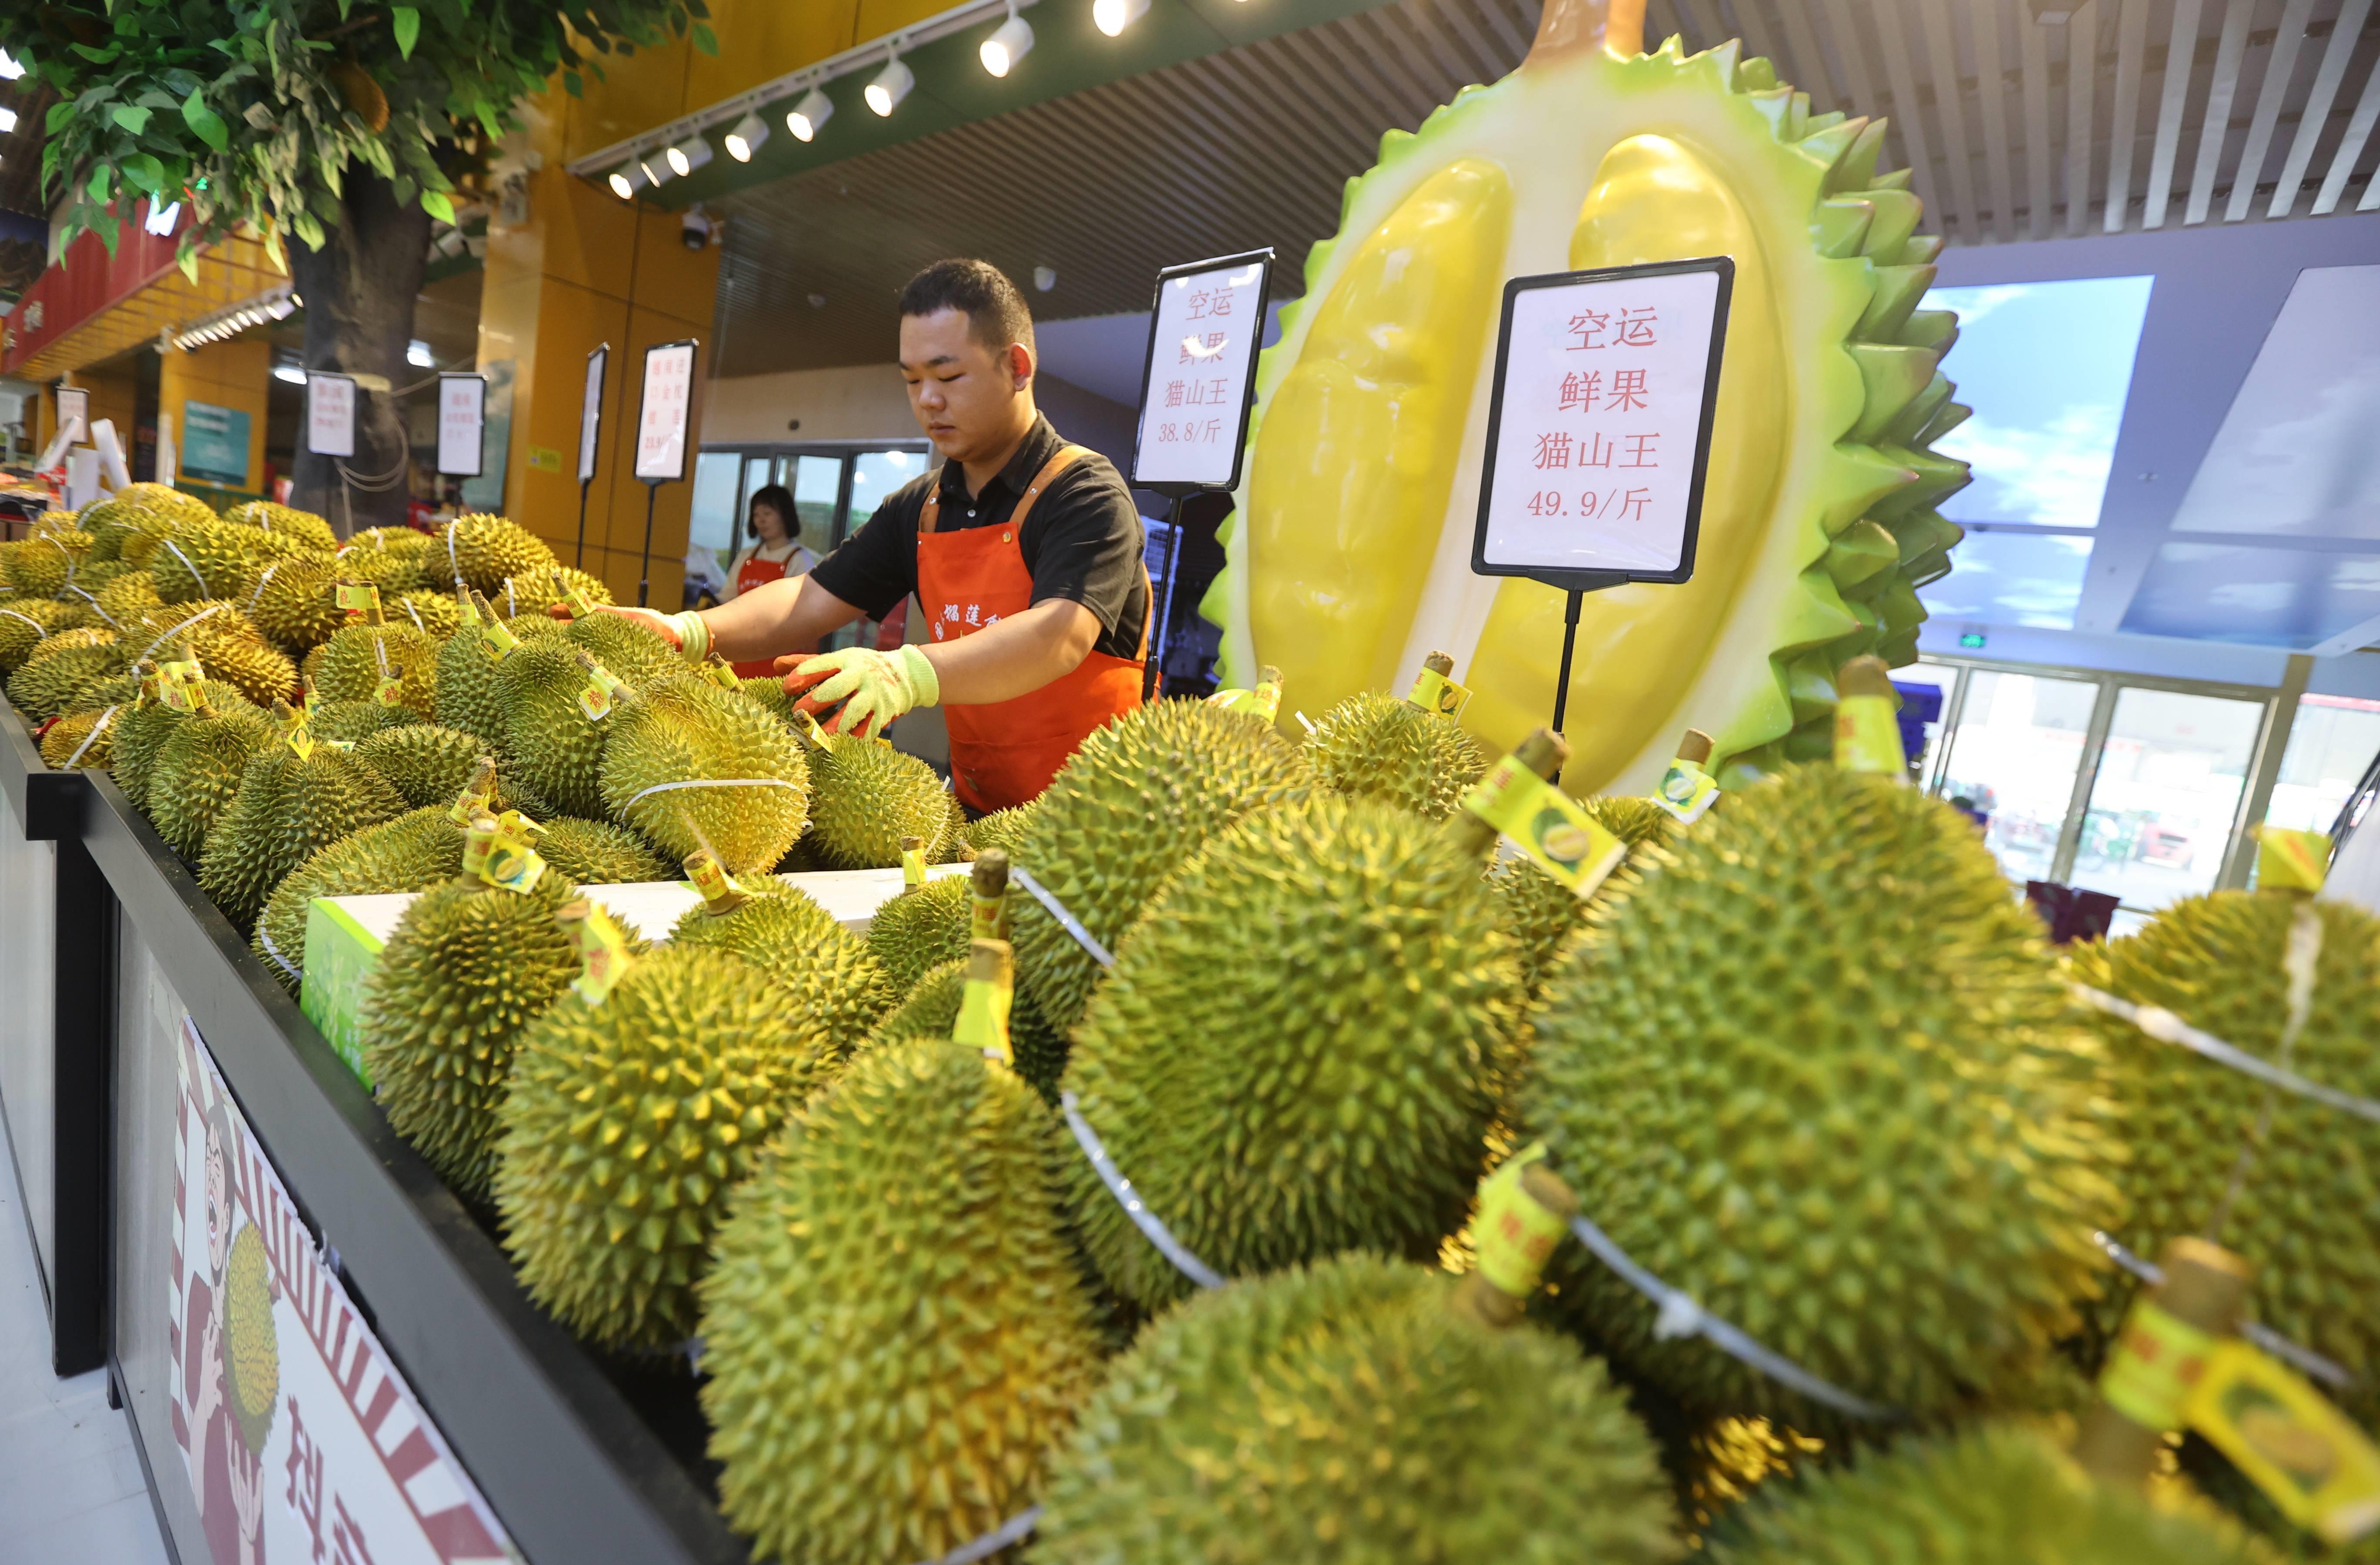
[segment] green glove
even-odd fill
[[[918,647],[905,644],[890,654],[868,649],[852,649],[806,659],[783,680],[786,693],[798,697],[796,708],[814,716],[840,706],[840,711],[824,725],[832,732],[875,737],[896,718],[917,708],[939,703],[939,675]]]

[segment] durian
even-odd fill
[[[1147,1328],[1091,1399],[1054,1462],[1034,1558],[1050,1565],[1207,1565],[1290,1561],[1668,1561],[1679,1553],[1669,1495],[1649,1438],[1599,1365],[1562,1338],[1525,1324],[1496,1331],[1451,1308],[1455,1279],[1358,1252],[1200,1294]]]
[[[312,854],[353,831],[405,813],[407,802],[377,772],[349,753],[321,743],[304,758],[276,738],[251,758],[232,805],[217,819],[200,865],[200,887],[244,936],[249,932],[272,888]]]
[[[176,727],[156,756],[150,795],[150,819],[168,845],[187,859],[198,860],[215,824],[236,800],[250,759],[273,738],[273,723],[262,714],[244,705],[224,710],[211,710]]]
[[[356,758],[380,773],[410,806],[419,807],[451,803],[472,782],[480,758],[490,751],[487,744],[475,736],[424,722],[380,729],[357,741]],[[506,807],[500,799],[493,807]]]
[[[75,707],[83,693],[116,676],[124,665],[122,651],[112,642],[70,644],[70,637],[108,633],[72,630],[49,637],[6,682],[8,703],[37,723]]]
[[[1431,1256],[1470,1207],[1514,1064],[1508,1040],[1517,1019],[1518,964],[1475,859],[1440,828],[1393,806],[1330,795],[1253,812],[1216,834],[1148,905],[1075,1029],[1065,1085],[1137,1194],[1192,1253],[1226,1276],[1257,1273],[1356,1246]],[[1064,1178],[1087,1249],[1111,1288],[1147,1308],[1181,1297],[1191,1285],[1132,1223],[1087,1161],[1074,1163]]]
[[[464,515],[443,528],[419,560],[428,586],[451,592],[456,585],[457,569],[463,581],[482,593],[497,594],[507,578],[533,568],[552,567],[556,563],[548,545],[504,517],[483,514]]]
[[[798,1110],[752,1180],[737,1193],[703,1292],[704,1387],[723,1512],[760,1556],[827,1565],[872,1565],[938,1558],[1005,1523],[1036,1500],[1053,1446],[1098,1376],[1092,1306],[1056,1214],[1049,1171],[1057,1153],[1052,1115],[1004,1066],[946,1041],[922,1040],[862,1055],[832,1087]]]
[[[928,863],[952,862],[964,849],[952,827],[952,795],[929,766],[880,739],[812,731],[808,741],[809,842],[827,867],[844,869],[896,867],[901,863],[901,839],[913,835],[925,840]]]
[[[1713,1565],[1799,1565],[1822,1559],[1831,1565],[2010,1565],[2016,1561],[2057,1561],[2064,1565],[2258,1565],[2270,1558],[2213,1513],[2090,1478],[2042,1432],[2015,1425],[1988,1425],[1949,1437],[1911,1440],[1850,1466],[1815,1471],[1793,1486],[1767,1486],[1710,1542]]]
[[[571,593],[580,594],[596,605],[609,605],[614,601],[609,587],[599,577],[579,570],[557,565],[533,569],[507,580],[498,593],[491,594],[521,606],[517,612],[544,613],[555,607],[568,608]]]
[[[321,696],[328,701],[378,700],[383,680],[395,679],[395,702],[427,719],[433,712],[437,643],[409,624],[390,623],[382,625],[351,624],[335,632],[320,649],[320,663],[310,672]]]
[[[742,693],[760,706],[777,720],[789,725],[794,722],[794,698],[785,691],[782,677],[773,675],[742,678],[738,683]]]
[[[268,501],[259,500],[237,504],[223,512],[224,521],[249,528],[310,551],[328,552],[338,549],[338,540],[327,520],[321,516]]]
[[[2066,996],[2036,918],[2012,899],[1996,863],[1964,817],[1893,779],[1804,767],[1742,791],[1626,881],[1548,984],[1519,1113],[1524,1137],[1545,1137],[1587,1216],[1640,1266],[1776,1353],[1850,1394],[1926,1421],[2029,1394],[2055,1341],[2079,1324],[2074,1304],[2098,1290],[2095,1227],[2116,1231],[2115,1147],[2103,1123],[2098,1053]],[[1704,1413],[1764,1413],[1825,1436],[1843,1421],[1699,1338],[1659,1338],[1652,1304],[1576,1245],[1555,1260],[1556,1304],[1658,1391]]]
[[[530,891],[520,893],[458,878],[432,887],[410,903],[373,969],[362,1006],[363,1055],[379,1100],[394,1125],[462,1198],[482,1207],[491,1203],[498,1126],[495,1114],[505,1096],[515,1053],[526,1028],[552,1006],[580,968],[575,946],[553,915],[580,893],[567,878],[549,867]]]
[[[93,541],[90,534],[72,528],[39,531],[16,545],[6,556],[6,567],[8,583],[26,595],[52,599],[64,590],[78,567],[90,552]]]
[[[537,840],[537,850],[553,867],[586,886],[650,882],[675,879],[674,872],[644,839],[614,823],[556,815],[544,822],[545,833]],[[499,768],[499,788],[511,797],[511,784],[503,768]]]
[[[807,817],[809,770],[799,745],[784,726],[738,693],[727,691],[698,675],[664,673],[621,704],[610,715],[600,775],[605,813],[633,827],[679,858],[708,847],[733,874],[763,874],[772,868],[802,834]],[[615,615],[574,624],[572,632],[607,620],[624,624]],[[707,782],[719,786],[676,786]]]
[[[1318,782],[1338,793],[1399,804],[1430,819],[1444,819],[1486,770],[1487,757],[1452,719],[1422,709],[1402,698],[1369,691],[1345,699],[1326,712],[1305,746]]]
[[[255,593],[262,568],[275,561],[297,558],[306,552],[293,540],[282,542],[259,530],[219,521],[184,524],[160,543],[147,564],[163,601],[171,604],[223,600],[246,604]]]
[[[423,724],[419,714],[407,706],[382,706],[375,700],[321,701],[310,722],[311,733],[318,739],[358,745],[368,738],[382,732]]]
[[[929,969],[966,957],[970,947],[973,892],[966,876],[954,874],[932,880],[880,905],[868,930],[867,944],[886,975],[893,994],[905,996]]]
[[[992,812],[966,825],[962,832],[965,840],[978,854],[995,847],[1014,855],[1018,851],[1027,826],[1033,818],[1037,801]]]
[[[814,1016],[823,1023],[831,1053],[838,1060],[856,1052],[898,994],[868,944],[846,929],[814,901],[797,890],[760,891],[724,915],[698,906],[684,915],[671,935],[674,943],[710,946],[742,958],[778,986],[796,1013]]]
[[[2126,1020],[2093,1013],[2111,1063],[2111,1087],[2130,1156],[2119,1180],[2132,1210],[2116,1237],[2137,1253],[2155,1256],[2172,1237],[2214,1233],[2254,1268],[2248,1313],[2263,1325],[2346,1367],[2359,1384],[2343,1401],[2361,1420],[2380,1423],[2380,1127],[2149,1037]],[[2285,1064],[2299,1076],[2372,1100],[2380,1091],[2380,916],[2348,902],[2316,901],[2278,890],[2219,892],[2173,902],[2131,938],[2073,948],[2071,973],[2078,981],[2141,1005],[2155,1005],[2262,1060],[2276,1061],[2289,1009],[2286,956],[2294,920],[2313,918],[2321,930],[2309,1008]],[[2105,1309],[2103,1325],[2112,1328],[2131,1290],[2125,1286]]]
[[[218,1340],[221,1375],[233,1424],[250,1461],[262,1457],[275,1412],[281,1381],[277,1335],[272,1312],[276,1291],[258,1226],[252,1221],[242,1226],[229,1244],[222,1289],[223,1327]]]
[[[822,1022],[791,1013],[773,984],[735,956],[698,946],[668,946],[636,960],[598,1005],[565,992],[522,1037],[498,1118],[502,1129],[494,1186],[510,1251],[529,1295],[586,1341],[610,1347],[664,1348],[695,1331],[697,1288],[731,1189],[749,1172],[768,1138],[820,1078],[829,1054]]]
[[[386,615],[391,622],[409,623],[434,640],[442,642],[455,634],[461,625],[460,610],[454,599],[446,594],[426,589],[417,589],[402,593],[387,605]]]
[[[78,612],[62,603],[44,599],[18,598],[0,602],[0,673],[15,673],[47,637],[72,626],[79,617]]]
[[[54,770],[66,770],[70,763],[77,769],[107,769],[112,759],[112,732],[115,721],[123,709],[103,707],[67,714],[50,725],[42,734],[39,746],[44,764]]]
[[[447,806],[420,808],[352,833],[314,853],[275,886],[251,938],[251,947],[285,990],[298,994],[304,966],[306,933],[313,898],[423,891],[460,872],[463,831],[449,819]]]
[[[346,624],[345,613],[337,605],[333,595],[341,574],[333,561],[304,557],[271,563],[260,573],[258,582],[245,601],[249,614],[263,636],[287,654],[300,656],[326,640]]]
[[[497,694],[505,722],[504,744],[526,783],[568,814],[593,817],[608,814],[600,781],[601,761],[618,710],[600,722],[587,717],[578,698],[589,681],[568,646],[555,638],[525,643],[512,649],[497,667]]]
[[[1509,746],[1552,707],[1566,594],[1533,580],[1471,574],[1478,455],[1504,283],[1512,277],[1727,254],[1735,264],[1695,570],[1682,586],[1628,586],[1585,595],[1569,704],[1570,791],[1643,793],[1664,772],[1670,735],[1688,720],[1712,733],[1729,785],[1792,759],[1824,755],[1830,741],[1834,670],[1857,652],[1910,661],[1923,612],[1914,588],[1942,574],[1960,530],[1931,509],[1965,482],[1966,469],[1929,447],[1965,415],[1935,367],[1957,334],[1948,313],[1918,309],[1942,241],[1913,236],[1922,210],[1905,174],[1878,175],[1885,122],[1817,112],[1734,41],[1687,58],[1675,38],[1645,53],[1641,6],[1548,3],[1531,55],[1509,76],[1436,112],[1347,188],[1338,236],[1309,253],[1302,299],[1283,309],[1281,340],[1259,358],[1249,458],[1224,537],[1228,564],[1202,607],[1221,626],[1226,683],[1275,662],[1311,711],[1391,683],[1431,647],[1452,652],[1474,693],[1462,721],[1493,752]],[[1574,475],[1569,493],[1611,491],[1600,467]]]
[[[1199,703],[1171,700],[1142,708],[1090,735],[1033,807],[1014,859],[1112,953],[1156,888],[1214,832],[1260,805],[1304,797],[1315,786],[1305,759],[1261,722]],[[1078,1021],[1099,969],[1069,934],[1035,902],[1019,903],[1013,923],[1019,987],[1062,1033]]]
[[[1488,875],[1501,905],[1500,924],[1519,943],[1524,993],[1534,1002],[1565,947],[1585,926],[1591,910],[1601,903],[1610,881],[1585,899],[1524,855],[1499,856]],[[1668,843],[1677,827],[1676,819],[1648,799],[1599,795],[1578,802],[1587,815],[1615,835],[1633,855],[1640,846],[1660,847]]]
[[[152,700],[145,706],[138,705],[119,716],[111,775],[134,805],[145,814],[149,811],[148,781],[156,758],[176,730],[192,716]],[[237,688],[212,680],[200,681],[206,705],[220,712],[230,710],[257,711]]]

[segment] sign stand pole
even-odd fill
[[[637,604],[641,608],[648,605],[650,577],[650,562],[655,507],[659,484],[648,482],[648,503],[640,565],[640,573]]]
[[[1142,698],[1145,703],[1159,696],[1162,681],[1161,659],[1169,632],[1172,597],[1179,576],[1179,558],[1184,540],[1184,514],[1187,499],[1196,489],[1166,485],[1162,490],[1169,497],[1166,521],[1171,530],[1161,585],[1152,589],[1160,595],[1153,605],[1153,635],[1144,650],[1146,657]]]
[[[602,400],[607,374],[610,346],[607,341],[589,353],[585,373],[577,470],[581,491],[577,535],[574,554],[574,568],[583,570],[588,507],[601,433]]]
[[[1565,625],[1550,727],[1557,735],[1562,734],[1577,632],[1585,593],[1625,584],[1627,576],[1618,573],[1549,573],[1536,578],[1566,589]]]
[[[574,568],[583,570],[583,554],[589,491],[591,485],[591,480],[581,479],[581,497],[577,540],[574,552]]]

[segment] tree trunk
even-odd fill
[[[310,452],[302,421],[290,503],[325,516],[341,537],[375,526],[403,526],[408,517],[410,451],[406,421],[392,393],[423,373],[406,363],[417,300],[424,276],[432,220],[418,202],[398,206],[389,184],[360,165],[350,164],[345,175],[344,222],[327,229],[322,249],[310,250],[294,237],[288,246],[292,277],[305,311],[304,367],[309,370],[345,374],[357,378],[355,455],[343,459]]]

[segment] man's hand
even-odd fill
[[[698,611],[688,611],[670,615],[641,606],[595,605],[595,613],[623,617],[661,637],[688,662],[700,663],[706,659],[711,643],[708,626]],[[554,619],[568,620],[574,617],[566,604],[550,605],[546,613]]]
[[[853,649],[805,659],[787,657],[776,660],[788,694],[797,696],[796,708],[814,716],[841,703],[841,710],[826,726],[832,732],[871,737],[880,734],[894,719],[917,708],[937,704],[941,698],[938,673],[917,647],[905,645],[888,654],[867,649]]]

